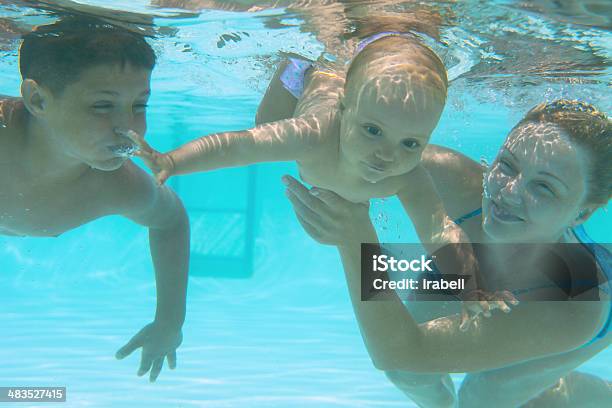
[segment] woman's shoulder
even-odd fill
[[[458,151],[447,147],[433,144],[428,144],[424,151],[422,158],[422,162],[431,173],[440,173],[440,175],[446,173],[450,170],[459,171],[463,174],[468,175],[482,174],[482,168],[479,163]]]
[[[482,198],[482,184],[483,170],[480,164],[458,151],[442,146],[430,144],[424,150],[421,162],[432,178],[446,209],[451,217],[456,218],[461,216],[480,207]]]

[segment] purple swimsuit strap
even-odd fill
[[[357,47],[356,54],[362,51],[366,46],[375,41],[381,38],[391,36],[400,36],[410,38],[414,38],[414,35],[406,32],[390,31],[382,32],[370,36],[360,41]]]

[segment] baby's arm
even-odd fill
[[[428,172],[422,165],[419,165],[407,175],[405,186],[398,192],[398,196],[404,208],[414,225],[420,241],[430,254],[450,243],[470,243],[469,238],[461,228],[451,220],[447,213],[435,187],[433,180]]]
[[[109,192],[113,197],[111,210],[149,228],[149,244],[154,267],[157,293],[157,304],[154,321],[146,326],[117,352],[117,358],[124,358],[138,348],[143,347],[141,362],[138,374],[142,375],[151,370],[150,377],[151,381],[155,380],[162,368],[164,359],[167,358],[169,367],[174,368],[176,361],[176,350],[182,339],[181,329],[185,318],[186,308],[186,295],[190,242],[188,217],[179,198],[168,187],[156,185],[149,175],[128,160],[114,178],[113,189]]]
[[[207,171],[221,168],[242,166],[262,162],[303,160],[313,156],[329,123],[329,118],[310,115],[305,115],[294,118],[264,124],[248,130],[213,134],[196,139],[166,154],[160,154],[153,149],[140,137],[132,132],[130,136],[139,146],[141,150],[138,154],[157,175],[158,181],[162,182],[172,175]]]

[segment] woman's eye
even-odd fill
[[[369,134],[373,136],[379,136],[382,134],[382,130],[378,127],[374,125],[365,125],[364,128],[368,134]]]
[[[512,172],[513,170],[512,166],[506,161],[504,160],[500,160],[499,162],[499,166],[501,171],[508,174]]]
[[[134,105],[134,110],[138,112],[142,112],[146,110],[148,106],[147,104],[138,104]]]
[[[416,140],[409,139],[402,142],[403,145],[407,148],[411,150],[417,149],[420,147],[420,143]]]
[[[540,191],[552,196],[554,196],[556,195],[552,188],[547,184],[542,182],[539,182],[535,185],[537,185],[537,187]]]
[[[109,110],[113,108],[113,105],[110,103],[97,103],[92,106],[94,110]]]

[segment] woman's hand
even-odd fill
[[[372,229],[369,216],[369,203],[354,203],[344,199],[331,191],[316,188],[308,189],[293,177],[285,176],[281,179],[287,187],[286,194],[293,206],[295,212],[301,225],[310,236],[320,243],[334,245],[342,245],[351,242],[370,242]],[[370,226],[369,230],[366,226]]]
[[[158,184],[162,184],[173,174],[175,166],[170,154],[162,154],[151,147],[145,140],[143,136],[132,130],[124,130],[116,129],[115,132],[120,135],[128,138],[139,148],[134,151],[134,155],[140,157],[153,172],[158,183]]]

